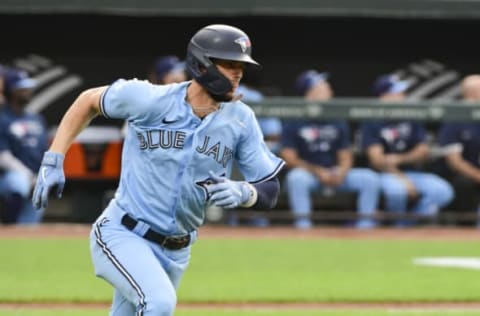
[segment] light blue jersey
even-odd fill
[[[153,85],[146,81],[120,79],[111,85],[104,93],[101,99],[101,111],[106,118],[126,119],[129,123],[122,154],[122,171],[119,187],[113,201],[118,206],[133,217],[150,224],[152,228],[167,235],[180,235],[194,231],[203,223],[205,207],[209,204],[206,186],[209,182],[209,171],[230,177],[234,159],[247,182],[254,183],[262,182],[274,177],[284,165],[284,161],[272,154],[266,146],[253,111],[246,105],[239,101],[221,104],[218,110],[201,119],[193,113],[192,108],[186,101],[186,93],[189,82],[161,86]]]

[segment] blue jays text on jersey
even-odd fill
[[[101,112],[107,117],[124,119],[128,120],[128,129],[124,144],[122,156],[122,170],[119,187],[112,202],[129,214],[148,223],[155,229],[166,234],[184,234],[194,230],[203,223],[205,208],[208,204],[208,195],[206,191],[210,169],[217,175],[231,176],[233,159],[247,182],[256,183],[267,180],[275,176],[285,163],[269,151],[265,144],[253,111],[240,101],[221,104],[218,110],[201,119],[195,115],[186,100],[186,93],[189,82],[161,86],[151,84],[145,81],[121,79],[112,84],[103,94],[101,100]]]
[[[180,131],[174,131],[162,129],[158,130],[150,130],[143,133],[137,132],[137,136],[139,140],[140,150],[158,148],[167,149],[172,148],[179,149],[183,149],[187,133]],[[223,145],[219,142],[212,144],[210,140],[212,136],[205,136],[203,142],[195,148],[197,152],[211,157],[225,168],[226,168],[229,162],[233,157],[233,149]]]

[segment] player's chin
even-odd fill
[[[236,95],[235,94],[233,90],[229,92],[227,92],[224,96],[223,95],[224,101],[228,102],[233,101]]]

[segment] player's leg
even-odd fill
[[[301,168],[295,168],[287,173],[286,178],[287,189],[290,207],[295,217],[295,227],[302,229],[307,229],[311,227],[312,223],[309,217],[311,213],[312,209],[311,193],[315,190],[320,188],[320,184],[317,178],[312,174],[306,170]]]
[[[435,174],[422,172],[408,172],[407,175],[414,184],[421,197],[412,210],[418,214],[429,216],[436,216],[439,210],[450,202],[454,196],[454,191],[449,182]]]
[[[114,292],[113,302],[111,308],[109,315],[111,316],[115,315],[116,316],[130,316],[135,315],[136,307],[135,305],[130,302],[127,298],[125,298],[119,290],[115,289]]]
[[[380,193],[380,178],[378,174],[370,169],[364,168],[354,168],[349,171],[345,177],[344,182],[340,187],[340,189],[344,190],[357,192],[358,195],[357,200],[357,210],[360,215],[371,216],[377,211]],[[365,229],[372,228],[377,226],[377,222],[375,220],[368,218],[362,218],[356,222],[356,228]]]
[[[387,212],[398,213],[404,213],[407,211],[408,195],[407,189],[399,177],[393,174],[387,173],[381,173],[380,176],[381,189],[384,195],[385,199],[385,209]],[[403,220],[397,220],[395,225],[398,227],[404,226],[407,222]]]
[[[17,222],[19,224],[33,225],[38,224],[42,221],[44,212],[43,208],[42,210],[38,210],[34,209],[33,205],[29,199],[27,200],[26,200],[20,212]]]
[[[4,201],[4,205],[2,219],[5,223],[16,223],[21,211],[23,208],[29,196],[30,190],[30,179],[26,174],[14,171],[7,171],[0,178],[0,191]]]
[[[176,303],[176,292],[171,280],[152,250],[148,241],[125,229],[119,222],[114,220],[105,219],[95,224],[91,234],[91,252],[96,274],[114,286],[119,293],[135,306],[136,315],[153,316],[168,316],[173,315]],[[122,314],[128,307],[112,306],[112,316],[127,316]],[[113,304],[125,304],[124,300],[115,300]]]

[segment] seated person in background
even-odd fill
[[[448,168],[448,178],[456,190],[456,195],[451,207],[456,210],[463,211],[474,211],[479,210],[480,196],[480,123],[472,121],[470,122],[448,122],[443,124],[439,131],[438,140],[445,152],[445,158]],[[471,103],[480,103],[480,75],[471,75],[464,78],[462,82],[462,89],[463,101]]]
[[[175,56],[169,55],[167,56],[162,56],[156,59],[155,63],[151,72],[149,75],[149,81],[155,84],[164,84],[177,83],[182,82],[187,80],[187,75],[185,69],[185,63],[181,61]]]
[[[437,175],[420,171],[423,164],[428,158],[429,148],[425,141],[426,133],[423,125],[419,122],[403,121],[377,121],[361,123],[361,130],[362,148],[366,153],[369,164],[380,173],[382,190],[385,197],[385,207],[388,212],[406,213],[409,199],[415,201],[412,211],[418,214],[435,217],[440,209],[448,204],[452,199],[454,195],[452,186],[446,181]],[[399,80],[395,75],[384,75],[377,78],[374,84],[374,92],[383,102],[400,102],[405,100],[405,92],[409,86],[408,82]],[[404,221],[398,221],[396,226],[401,227],[407,223]]]
[[[264,141],[271,151],[276,154],[279,154],[281,146],[282,124],[281,120],[277,118],[273,117],[267,117],[258,119],[259,125],[264,137]]]
[[[48,148],[48,136],[45,121],[41,116],[25,112],[25,107],[30,101],[35,83],[33,79],[29,78],[26,72],[10,69],[5,73],[5,89],[6,103],[0,114],[0,191],[4,203],[2,216],[4,223],[35,224],[42,220],[42,212],[34,210],[30,198],[31,190],[43,156],[43,152]]]
[[[353,155],[350,140],[350,130],[346,122],[311,121],[291,121],[285,122],[282,135],[282,144],[281,155],[286,162],[289,169],[286,175],[286,182],[290,207],[295,217],[295,226],[300,229],[307,229],[313,226],[310,217],[312,210],[311,194],[315,191],[323,189],[353,191],[358,193],[357,208],[359,215],[373,215],[377,209],[380,190],[380,184],[377,174],[370,169],[362,168],[352,168],[353,162]],[[296,82],[296,91],[310,101],[324,101],[330,99],[333,94],[332,90],[327,80],[327,74],[318,72],[314,70],[308,70],[298,76]],[[356,227],[365,229],[375,227],[377,222],[368,218],[361,218],[356,222]]]
[[[5,71],[6,71],[4,67],[0,64],[0,109],[2,108],[5,102],[4,91],[4,79]]]

